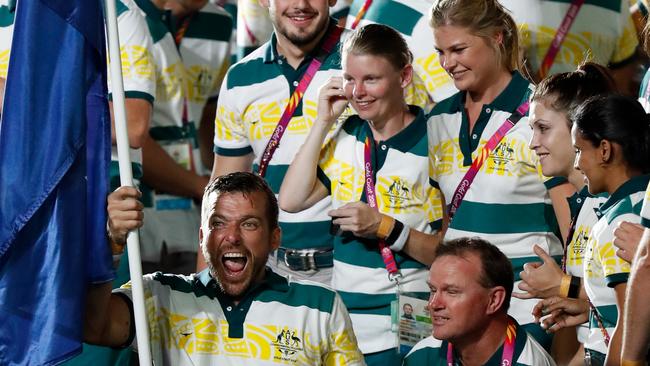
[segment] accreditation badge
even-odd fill
[[[180,139],[182,140],[166,141],[159,141],[160,145],[171,158],[179,165],[185,169],[189,170],[193,170],[192,155],[192,145],[190,139]],[[154,207],[157,211],[172,210],[188,210],[192,208],[194,204],[191,198],[177,196],[166,194],[162,192],[154,192]]]
[[[432,324],[428,309],[428,301],[417,297],[411,296],[407,293],[400,293],[396,302],[396,306],[391,305],[393,323],[397,331],[399,346],[399,352],[406,355],[417,342],[432,335]]]

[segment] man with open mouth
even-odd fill
[[[358,347],[349,316],[339,296],[331,289],[314,283],[289,280],[266,267],[268,255],[280,245],[281,233],[278,223],[278,207],[276,197],[262,178],[254,174],[239,172],[219,177],[211,182],[204,194],[199,233],[200,243],[208,268],[199,273],[187,276],[156,273],[143,276],[153,362],[162,365],[196,365],[229,364],[263,365],[282,364],[305,365],[365,365]],[[111,293],[110,284],[90,288],[84,338],[89,343],[118,347],[130,346],[134,338],[130,283]],[[142,205],[137,201],[139,191],[123,186],[108,197],[110,239],[123,244],[128,232],[143,225]]]

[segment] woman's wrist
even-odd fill
[[[563,274],[565,275],[562,275],[559,290],[559,296],[567,298],[568,297],[571,281],[571,276],[567,274]]]

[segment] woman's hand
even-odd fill
[[[632,262],[633,259],[637,250],[638,245],[643,234],[644,229],[643,225],[622,221],[614,231],[614,239],[613,243],[618,249],[615,255],[628,262]]]
[[[543,249],[537,245],[533,245],[535,254],[542,259],[543,263],[537,262],[526,263],[523,269],[520,273],[520,277],[522,281],[518,286],[519,289],[526,292],[513,292],[513,296],[520,299],[541,298],[547,298],[559,294],[559,289],[563,274],[562,270],[551,256]]]
[[[532,313],[535,317],[535,321],[540,323],[540,326],[548,332],[555,332],[563,328],[580,325],[588,321],[590,308],[589,303],[583,299],[573,299],[554,296],[540,301],[533,309]]]
[[[376,238],[377,231],[383,215],[363,202],[354,202],[348,203],[337,209],[329,211],[327,214],[333,218],[333,224],[338,225],[342,231],[352,232],[355,236],[372,239]]]
[[[319,92],[317,121],[322,121],[328,129],[338,118],[343,112],[348,105],[348,101],[345,96],[343,88],[343,78],[334,76],[329,78],[327,82],[320,87]]]

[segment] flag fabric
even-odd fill
[[[63,362],[81,351],[85,294],[87,284],[111,281],[114,275],[111,265],[111,257],[106,238],[106,206],[110,153],[110,130],[106,86],[106,62],[102,7],[101,0],[20,0],[17,5],[13,40],[5,94],[4,109],[0,126],[0,365],[53,365]]]

